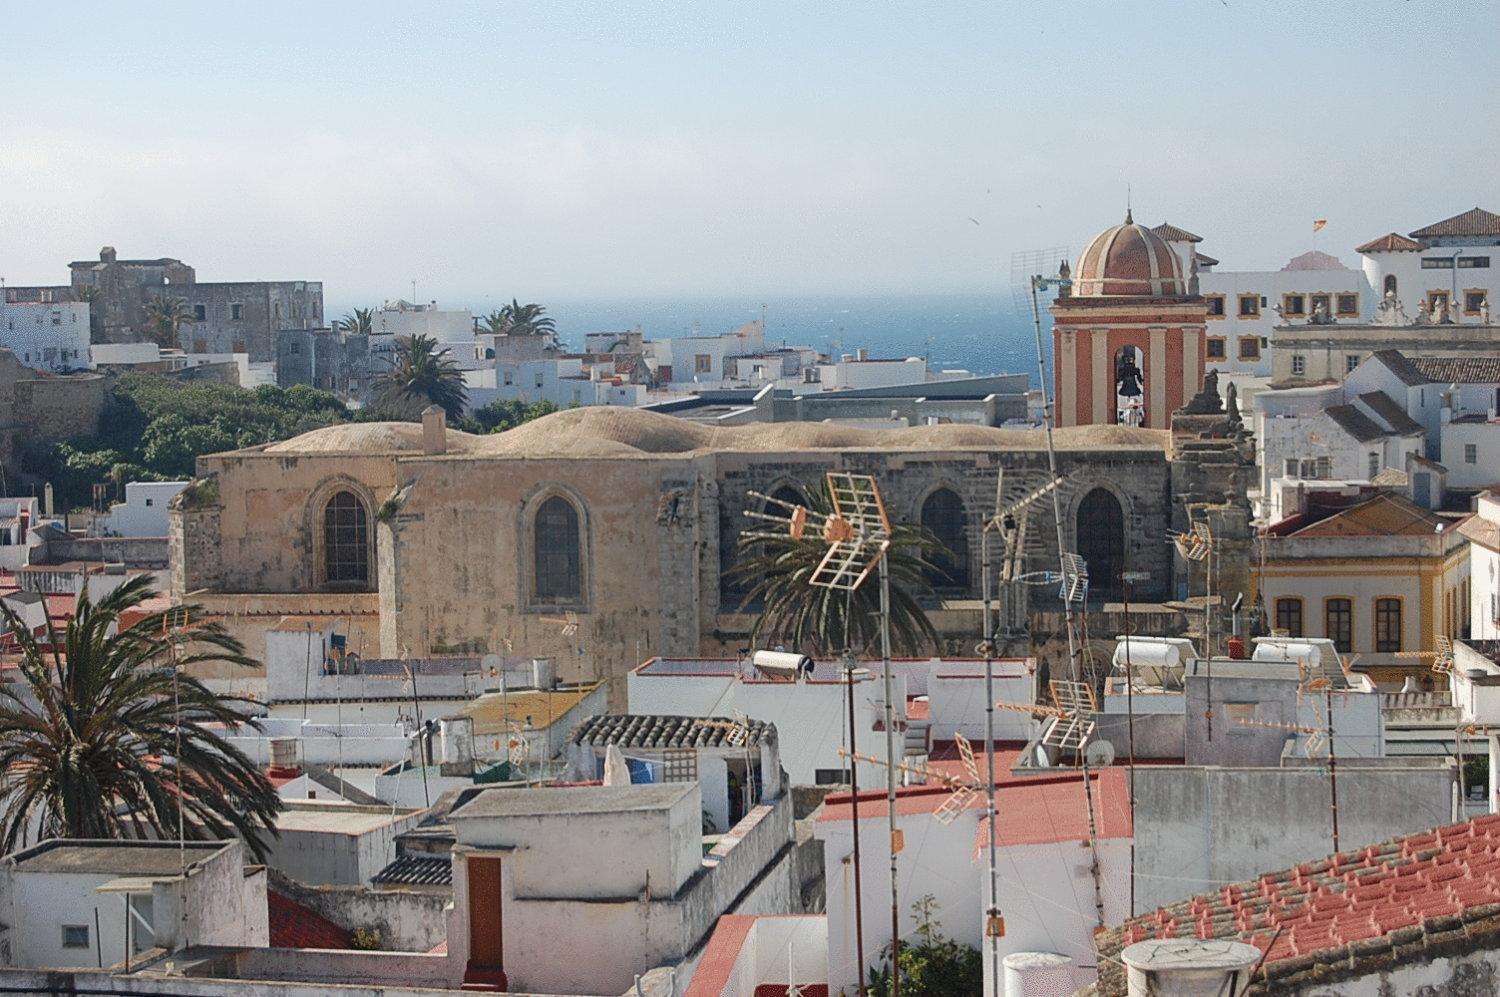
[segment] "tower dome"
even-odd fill
[[[1189,294],[1179,257],[1161,237],[1144,226],[1135,223],[1128,210],[1125,221],[1102,232],[1090,242],[1079,256],[1073,274],[1072,297],[1180,297]]]

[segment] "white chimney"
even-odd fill
[[[1415,693],[1420,691],[1414,676],[1409,676],[1406,677],[1400,692],[1404,694],[1407,693]]]
[[[446,413],[440,406],[432,405],[422,412],[423,452],[428,455],[440,455],[446,453]]]
[[[862,362],[868,360],[868,350],[865,348],[859,348],[856,353],[857,360]]]
[[[287,770],[297,768],[297,742],[295,738],[289,737],[273,737],[269,739],[270,763],[271,768]]]
[[[473,757],[473,718],[465,716],[456,716],[440,720],[441,760],[442,764],[463,766],[470,765]]]
[[[1222,939],[1175,938],[1146,940],[1127,947],[1120,955],[1128,970],[1128,997],[1221,997],[1226,994],[1243,994],[1249,985],[1251,973],[1262,955],[1259,949],[1246,943]]]

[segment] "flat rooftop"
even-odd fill
[[[13,858],[17,870],[34,873],[128,875],[134,877],[177,876],[183,866],[178,842],[53,839],[16,854]],[[186,842],[186,858],[189,865],[210,857],[228,846],[227,842],[200,842]]]
[[[460,820],[468,818],[546,816],[661,811],[669,809],[694,790],[696,783],[652,784],[612,787],[543,787],[523,789],[492,789],[481,792],[469,802],[453,811],[451,820]]]
[[[360,806],[335,802],[290,800],[285,802],[286,809],[276,816],[276,825],[279,831],[318,832],[334,834],[359,835],[378,830],[413,813],[412,809],[399,809],[394,812],[388,807]]]
[[[752,681],[789,681],[781,678],[767,680],[756,668],[750,659],[716,658],[653,658],[636,667],[634,674],[643,676],[718,677],[739,676]],[[983,663],[983,659],[973,658],[893,658],[899,670],[915,665],[927,665],[934,675],[947,675],[942,666],[955,664],[954,674],[966,674]],[[1027,658],[1004,658],[993,660],[994,675],[998,678],[1029,675]],[[842,674],[842,666],[836,659],[815,660],[811,678],[815,681],[838,681]],[[879,659],[859,661],[857,666],[875,675],[880,674],[881,664]],[[974,673],[983,676],[982,668]]]

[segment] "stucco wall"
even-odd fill
[[[1238,769],[1144,766],[1136,770],[1136,908],[1142,911],[1266,872],[1276,871],[1332,853],[1329,780],[1324,768]],[[1338,771],[1340,848],[1355,848],[1452,821],[1454,775],[1451,768],[1400,766],[1393,760],[1383,768],[1346,766]]]

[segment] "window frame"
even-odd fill
[[[1357,317],[1359,313],[1359,292],[1336,292],[1334,296],[1335,310],[1336,317]],[[1343,307],[1346,299],[1353,302],[1348,308]]]
[[[1212,360],[1227,360],[1227,342],[1224,336],[1211,336],[1205,338],[1205,358]]]
[[[1298,596],[1285,596],[1274,599],[1273,614],[1276,629],[1286,631],[1288,636],[1298,638],[1305,637],[1305,600]],[[1295,626],[1291,626],[1288,620],[1295,615]]]
[[[1404,609],[1403,600],[1398,596],[1378,596],[1373,601],[1373,646],[1375,653],[1388,654],[1400,653],[1403,649],[1402,631],[1404,619]],[[1391,633],[1391,623],[1394,622],[1394,634]]]
[[[695,374],[699,374],[712,373],[712,355],[699,353],[694,355]]]
[[[1245,361],[1250,360],[1258,360],[1262,359],[1260,336],[1239,336],[1237,344],[1237,360]]]
[[[91,938],[90,926],[86,924],[60,924],[61,948],[71,950],[92,950],[93,946]],[[82,942],[70,941],[70,932],[82,934]]]
[[[318,524],[322,534],[319,555],[320,578],[324,587],[343,590],[368,590],[373,587],[374,569],[373,543],[373,521],[367,501],[354,489],[343,487],[333,490],[322,499]],[[350,538],[336,538],[334,531],[352,531]],[[360,573],[345,573],[346,565],[360,568]],[[347,496],[350,501],[335,509],[335,504]],[[341,516],[350,521],[342,523],[336,520]],[[337,554],[339,570],[335,571]]]
[[[1356,354],[1346,354],[1344,358],[1345,362],[1345,375],[1350,374],[1359,366],[1363,358]]]
[[[1323,601],[1323,623],[1324,637],[1333,642],[1336,650],[1341,654],[1353,654],[1353,638],[1355,631],[1355,613],[1354,600],[1347,596],[1328,596]],[[1335,604],[1339,604],[1338,611],[1343,619],[1336,632],[1334,625]]]
[[[1222,293],[1203,294],[1207,320],[1222,320],[1227,318],[1227,304],[1226,295]],[[1217,304],[1218,312],[1213,311],[1212,304]]]
[[[588,611],[591,578],[588,511],[583,502],[568,489],[552,486],[540,490],[524,503],[519,523],[523,539],[520,569],[527,612],[544,612],[565,609]],[[545,593],[541,591],[541,577],[539,571],[543,554],[538,519],[554,500],[562,502],[571,510],[576,537],[576,562],[571,569],[575,575],[576,585],[572,590]]]
[[[1463,462],[1466,464],[1477,464],[1478,450],[1477,443],[1469,442],[1463,443]]]
[[[1293,354],[1290,359],[1290,369],[1293,376],[1304,376],[1306,373],[1306,356],[1302,354]]]
[[[1255,294],[1242,293],[1237,295],[1237,318],[1244,320],[1251,320],[1260,318],[1261,302],[1261,295]],[[1249,309],[1245,308],[1248,301]]]
[[[1488,291],[1483,288],[1465,288],[1462,292],[1462,311],[1463,315],[1476,316],[1481,314],[1483,303],[1488,299]],[[1470,305],[1471,299],[1475,299],[1472,309]]]
[[[1426,310],[1430,313],[1435,309],[1439,308],[1438,301],[1440,300],[1445,303],[1451,314],[1452,304],[1452,297],[1451,292],[1447,289],[1438,289],[1436,290],[1428,290],[1425,296]]]
[[[1282,295],[1282,316],[1287,317],[1304,317],[1309,314],[1308,295],[1304,292],[1287,292]],[[1295,302],[1296,308],[1292,307]]]

